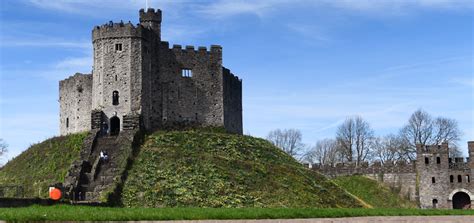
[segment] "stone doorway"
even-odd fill
[[[118,135],[120,131],[120,119],[116,116],[115,116],[110,119],[110,135]]]
[[[467,193],[463,192],[460,191],[455,194],[454,195],[452,199],[453,209],[471,209],[471,201],[469,196]]]

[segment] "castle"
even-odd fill
[[[196,50],[194,46],[187,46],[183,49],[180,45],[173,45],[171,49],[168,42],[161,40],[161,31],[162,11],[150,9],[139,11],[140,23],[136,26],[130,23],[110,23],[95,27],[92,32],[93,54],[93,67],[92,74],[77,74],[59,82],[60,102],[60,134],[63,135],[95,129],[101,129],[109,134],[116,135],[121,131],[127,129],[140,129],[149,130],[173,128],[209,126],[224,127],[228,132],[242,134],[242,81],[222,65],[222,46],[212,45],[209,51],[204,47],[200,47]]]
[[[407,164],[402,162],[382,165],[378,162],[371,165],[365,164],[357,167],[349,164],[339,164],[335,166],[329,166],[313,165],[312,168],[330,177],[359,174],[366,176],[385,183],[392,187],[400,191],[401,195],[419,203],[420,208],[467,209],[473,208],[474,200],[474,184],[470,178],[474,173],[474,141],[470,141],[468,144],[469,157],[465,159],[463,157],[449,158],[449,147],[447,143],[439,145],[417,146],[417,158],[416,162]]]

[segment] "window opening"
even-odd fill
[[[433,184],[436,183],[435,177],[432,177],[432,182]]]
[[[425,164],[429,164],[429,158],[427,157],[425,157]]]
[[[452,175],[450,175],[450,183],[453,183],[454,181],[454,176]]]
[[[69,126],[69,118],[66,118],[66,128],[70,127]]]
[[[192,71],[191,69],[182,69],[182,77],[191,77],[193,76]]]
[[[458,175],[458,182],[462,182],[462,178],[461,175]]]
[[[119,93],[118,91],[114,91],[112,97],[113,95],[112,104],[114,105],[118,105],[119,103]]]
[[[122,51],[122,44],[115,44],[115,51],[119,52]]]
[[[441,161],[440,157],[437,157],[437,164],[440,164],[441,162]]]

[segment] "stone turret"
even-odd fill
[[[160,40],[161,38],[161,28],[162,14],[161,10],[157,9],[156,11],[152,8],[148,8],[146,13],[144,9],[141,9],[139,13],[140,19],[140,23],[143,27],[152,29]]]

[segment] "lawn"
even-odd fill
[[[435,215],[474,215],[474,210],[432,210],[410,209],[364,209],[360,208],[348,209],[343,208],[339,209],[335,208],[322,209],[306,208],[199,208],[122,208],[79,206],[64,205],[46,206],[42,206],[34,205],[34,206],[19,208],[0,208],[0,220],[15,221],[37,221],[41,220],[58,221],[64,221],[68,220],[79,221],[120,221],[143,220],[189,220],[212,219],[280,219],[303,218],[344,217],[367,216],[397,216],[418,215],[422,216]]]

